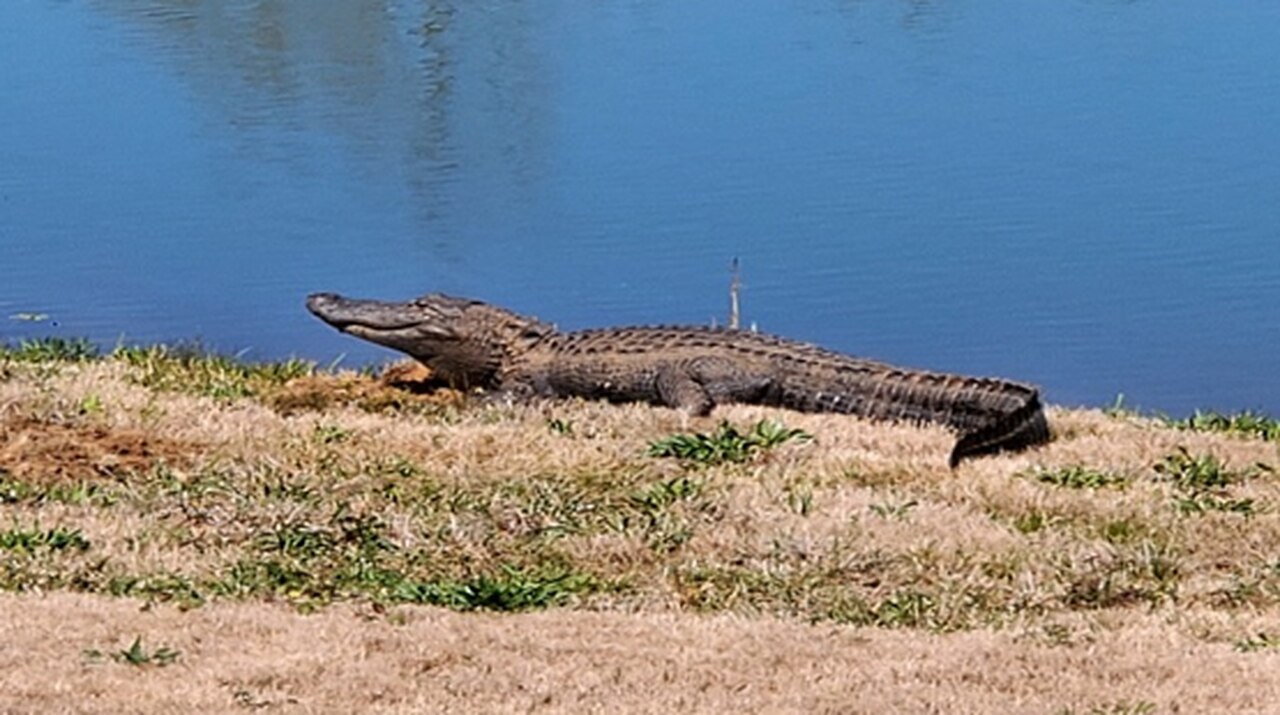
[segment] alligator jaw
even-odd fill
[[[389,347],[403,350],[416,341],[428,337],[446,338],[452,336],[452,332],[444,325],[433,322],[429,313],[419,308],[413,303],[352,299],[330,293],[317,293],[308,296],[306,303],[308,309],[319,318],[340,331]]]

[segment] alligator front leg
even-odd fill
[[[659,369],[656,382],[658,397],[661,404],[685,410],[695,416],[707,416],[716,404],[735,402],[742,403],[759,403],[770,387],[774,379],[767,370],[753,369],[727,358],[709,356],[665,364]]]

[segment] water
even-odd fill
[[[764,4],[664,0],[595,3],[225,0],[5,0],[0,13],[0,340],[45,335],[86,336],[105,344],[199,339],[217,349],[262,359],[295,355],[362,365],[390,354],[328,329],[301,308],[304,295],[317,289],[394,299],[436,290],[486,299],[574,328],[627,323],[724,321],[731,257],[743,260],[745,318],[766,330],[905,365],[1021,379],[1040,384],[1054,403],[1099,405],[1124,392],[1129,403],[1179,414],[1198,407],[1280,411],[1276,356],[1280,341],[1280,4],[1078,0],[1047,3],[809,0]],[[43,322],[8,318],[19,313],[48,314]]]

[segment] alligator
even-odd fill
[[[405,302],[353,299],[328,292],[308,296],[307,309],[337,330],[406,353],[429,367],[434,375],[456,387],[493,389],[517,394],[643,402],[683,409],[692,415],[705,416],[718,404],[745,403],[776,406],[806,412],[844,413],[872,419],[945,425],[958,435],[948,463],[954,469],[964,458],[1029,447],[1049,441],[1049,430],[1037,389],[1024,383],[901,368],[828,350],[815,345],[754,332],[728,328],[675,326],[623,327],[560,332],[554,325],[480,301],[435,293]]]

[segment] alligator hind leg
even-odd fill
[[[715,404],[705,388],[685,372],[678,369],[662,369],[657,378],[657,390],[660,403],[672,407],[686,411],[691,415],[702,416],[709,414]]]
[[[745,369],[741,364],[727,358],[713,357],[702,357],[666,365],[659,371],[657,378],[657,391],[663,404],[686,410],[692,415],[705,416],[718,404],[731,402],[758,403],[772,384],[772,376]]]

